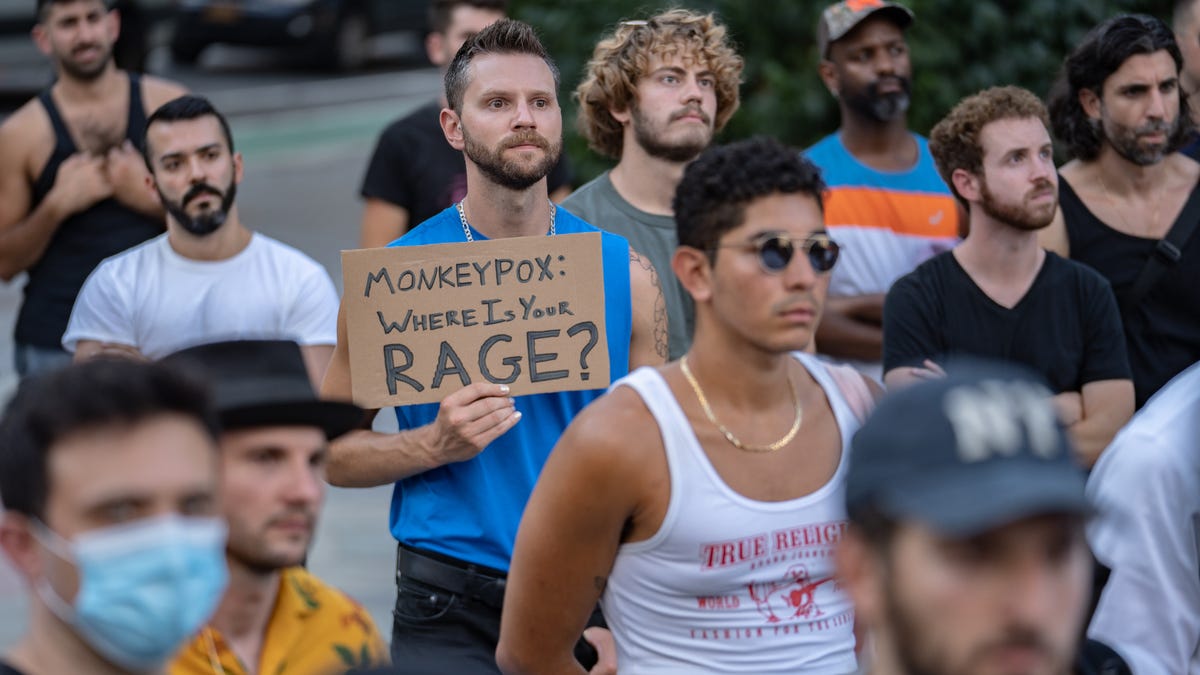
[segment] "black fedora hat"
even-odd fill
[[[311,384],[299,346],[295,342],[279,340],[244,340],[212,343],[191,347],[164,357],[162,363],[194,372],[209,382],[222,426],[227,429],[266,426],[313,426],[323,429],[327,438],[332,439],[358,427],[364,421],[365,411],[352,403],[318,399]]]

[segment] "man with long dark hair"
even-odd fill
[[[1094,267],[1109,280],[1120,305],[1138,407],[1176,374],[1200,359],[1200,240],[1194,231],[1200,219],[1200,165],[1177,152],[1193,128],[1187,101],[1180,88],[1182,57],[1170,27],[1158,19],[1143,15],[1121,15],[1094,28],[1068,58],[1048,102],[1054,131],[1073,159],[1060,168],[1060,218],[1042,233],[1041,242],[1049,249]]]

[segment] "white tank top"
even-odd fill
[[[812,356],[797,353],[797,357],[824,390],[832,406],[842,439],[842,453],[833,477],[818,490],[798,499],[779,502],[755,501],[738,494],[726,485],[708,459],[664,378],[653,368],[641,368],[613,385],[631,387],[640,395],[660,427],[670,475],[670,501],[660,529],[649,539],[620,546],[601,604],[617,645],[619,669],[622,675],[725,673],[847,674],[856,670],[853,630],[854,614],[850,600],[834,579],[834,549],[846,526],[844,479],[849,441],[859,423],[823,365]]]

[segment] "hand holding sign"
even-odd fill
[[[522,414],[515,410],[509,387],[484,382],[471,384],[449,395],[441,402],[437,417],[428,430],[430,437],[425,444],[429,453],[430,467],[469,460],[520,420]]]
[[[513,395],[605,387],[609,384],[608,353],[605,329],[601,242],[599,233],[588,233],[342,252],[353,398],[361,405],[375,407],[442,401],[453,391],[482,382],[509,386]]]

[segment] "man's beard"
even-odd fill
[[[923,630],[921,620],[903,604],[895,592],[895,581],[889,580],[885,585],[885,609],[899,671],[907,675],[970,675],[975,671],[963,669],[973,665],[978,668],[977,660],[991,649],[1009,646],[1033,647],[1047,654],[1054,654],[1052,647],[1032,629],[1020,627],[1012,627],[992,642],[976,646],[968,655],[965,663],[953,664],[944,649],[939,650],[937,646],[946,644],[949,636],[939,635],[930,635],[927,629]],[[1069,665],[1064,657],[1055,672],[1066,673]]]
[[[465,146],[464,153],[493,182],[514,191],[524,191],[548,175],[557,162],[562,148],[561,139],[556,143],[552,143],[535,131],[529,130],[518,132],[503,140],[494,150],[475,140],[463,126],[462,128]],[[543,150],[542,160],[530,165],[506,159],[502,156],[505,150],[520,145],[535,145]]]
[[[58,59],[58,63],[66,75],[72,79],[82,82],[90,82],[95,80],[103,74],[114,57],[111,44],[101,58],[91,65],[86,67],[77,63],[69,55]],[[77,51],[92,47],[99,47],[99,45],[84,45],[75,49]]]
[[[236,183],[232,180],[224,192],[206,183],[194,184],[179,202],[172,202],[158,188],[158,193],[165,209],[186,231],[198,237],[204,237],[214,232],[224,224],[232,207],[236,193]],[[204,194],[211,194],[222,198],[219,208],[207,210],[193,216],[186,211],[186,204]]]
[[[879,90],[880,81],[878,80],[861,89],[843,92],[843,99],[850,108],[865,116],[880,122],[889,122],[903,117],[909,108],[911,95],[911,82],[909,78],[898,76],[888,76],[900,84],[900,91],[881,94]]]
[[[631,121],[636,142],[649,156],[677,163],[689,162],[694,159],[712,142],[712,126],[711,118],[697,106],[690,106],[672,114],[668,120],[668,124],[686,115],[699,114],[706,125],[706,132],[702,137],[690,133],[683,139],[668,141],[661,138],[665,130],[657,128],[655,124],[635,103],[631,108],[632,117]]]
[[[981,199],[980,206],[987,215],[1016,229],[1024,231],[1036,231],[1045,228],[1053,221],[1057,206],[1057,192],[1053,202],[1048,205],[1043,214],[1029,207],[1023,200],[1020,204],[1001,203],[988,188],[985,179],[981,184]],[[1047,180],[1034,186],[1026,196],[1036,191],[1048,189],[1053,190],[1055,186]]]
[[[1114,123],[1102,123],[1103,134],[1108,142],[1117,153],[1128,161],[1139,166],[1149,166],[1159,163],[1165,157],[1173,139],[1177,136],[1181,120],[1177,117],[1171,124],[1163,120],[1153,121],[1136,128]],[[1139,147],[1139,137],[1153,133],[1160,133],[1164,135],[1164,140],[1160,145],[1150,148]]]

